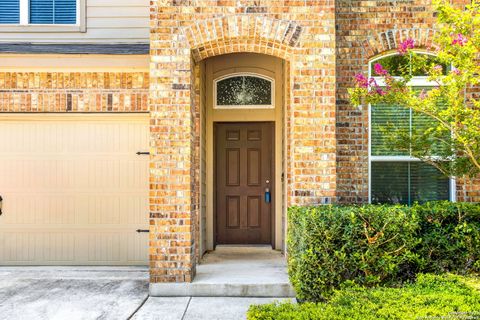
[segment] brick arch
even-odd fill
[[[274,56],[285,59],[289,59],[298,49],[303,32],[303,27],[295,21],[291,21],[275,19],[264,16],[236,15],[227,16],[198,21],[188,26],[184,27],[181,31],[189,47],[192,51],[192,55],[197,62],[204,59],[218,55],[232,53],[248,52],[265,54]]]
[[[409,38],[414,39],[416,48],[421,48],[430,51],[434,51],[436,48],[434,41],[436,30],[431,28],[410,28],[408,29],[391,29],[384,31],[373,33],[365,40],[361,43],[361,47],[365,49],[365,56],[369,59],[384,53],[397,49],[400,43]]]

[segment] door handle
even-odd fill
[[[266,203],[270,203],[271,201],[271,194],[269,188],[265,188],[265,201]]]
[[[0,215],[2,215],[2,212],[3,200],[2,196],[0,196]]]
[[[150,231],[147,229],[137,229],[136,232],[139,233],[147,233]]]

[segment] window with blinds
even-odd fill
[[[371,105],[371,155],[378,156],[400,156],[408,155],[408,152],[399,150],[395,151],[391,150],[389,143],[384,130],[393,130],[399,134],[409,134],[411,121],[411,113],[409,109],[392,105]]]
[[[370,170],[370,199],[372,203],[394,203],[410,205],[415,202],[423,202],[435,200],[449,200],[452,192],[449,178],[445,176],[434,166],[421,162],[417,159],[412,157],[407,147],[403,150],[392,150],[388,136],[388,132],[393,132],[397,135],[410,135],[424,132],[427,123],[433,120],[429,117],[400,106],[392,105],[371,105],[370,110]],[[408,63],[406,56],[390,56],[373,62],[370,69],[374,72],[373,64],[380,63],[388,70],[393,70],[394,75]],[[419,92],[431,90],[434,84],[430,83],[422,73],[413,74],[414,83],[421,83],[413,89]],[[383,79],[374,73],[370,76],[376,77],[377,82],[381,85]],[[429,57],[430,61],[435,62],[435,57]],[[447,72],[450,69],[445,66],[443,71]]]
[[[0,24],[20,24],[20,17],[26,17],[24,21],[28,21],[29,24],[55,24],[59,25],[66,24],[77,24],[77,0],[29,0],[28,7],[24,10],[20,8],[20,0],[0,0]]]
[[[20,5],[19,0],[0,0],[0,24],[18,24],[20,20]]]
[[[29,20],[31,24],[76,24],[77,16],[77,0],[30,0],[30,10]]]
[[[440,200],[448,200],[450,195],[450,186],[449,179],[434,167],[430,165],[417,161],[373,161],[371,164],[371,203],[377,203],[412,204],[416,202],[422,203],[427,201]]]
[[[397,135],[405,135],[420,134],[425,131],[432,119],[426,115],[413,111],[410,109],[393,105],[371,105],[371,156],[410,156],[408,150],[392,150],[388,139],[386,130]],[[433,150],[438,151],[446,145],[433,141]],[[415,87],[414,89],[418,92],[431,90],[433,87]],[[449,140],[448,135],[441,138],[446,141]]]

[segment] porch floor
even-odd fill
[[[206,254],[197,268],[196,275],[192,283],[156,283],[150,284],[150,295],[155,296],[204,296],[213,297],[218,296],[229,297],[295,297],[294,291],[289,282],[285,258],[280,252],[272,250],[271,247],[229,246],[217,246],[215,251]]]

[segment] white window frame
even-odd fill
[[[249,72],[239,72],[237,73],[231,73],[214,79],[213,92],[213,99],[214,97],[213,106],[214,109],[227,109],[225,110],[234,109],[275,109],[275,79],[265,75],[257,73]],[[239,76],[247,76],[259,78],[269,81],[271,86],[271,105],[217,105],[217,86],[218,82],[226,79],[233,78]]]
[[[53,32],[57,33],[64,32],[86,32],[86,0],[76,0],[76,24],[29,24],[29,6],[30,0],[19,0],[20,11],[19,24],[0,24],[0,32],[10,32],[14,33],[19,32],[41,32],[46,33]]]
[[[371,116],[371,103],[368,106],[368,200],[370,204],[372,200],[372,170],[371,166],[372,162],[421,162],[421,160],[415,157],[407,156],[372,156],[371,151],[371,139],[372,135]],[[379,86],[384,86],[386,85],[384,77],[372,76],[372,65],[377,61],[390,56],[398,55],[398,53],[394,52],[379,56],[369,61],[368,66],[368,71],[369,79],[373,77]],[[410,82],[407,85],[411,87],[438,87],[438,83],[428,80],[428,77],[424,76],[417,76],[412,78]],[[449,189],[450,187],[449,201],[456,202],[456,177],[449,177]],[[417,51],[415,53],[433,56],[436,56],[429,52],[421,51]]]

